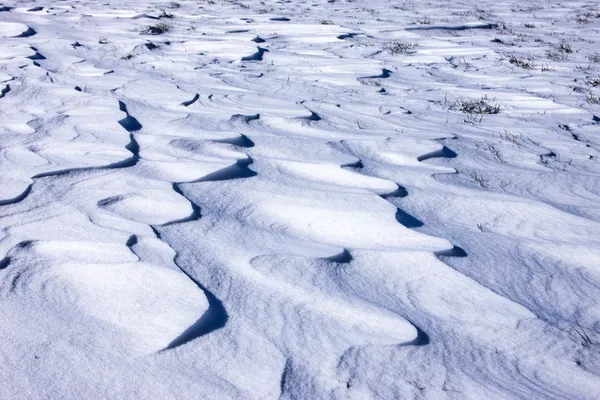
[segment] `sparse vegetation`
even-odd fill
[[[503,163],[505,162],[499,149],[494,145],[492,143],[486,142],[484,146],[481,146],[490,153],[498,162]]]
[[[534,60],[533,56],[530,55],[524,58],[520,57],[516,55],[513,54],[509,56],[509,63],[524,69],[534,69],[535,67]]]
[[[578,328],[577,328],[573,325],[571,325],[571,326],[579,336],[582,340],[582,345],[584,346],[588,346],[593,344],[593,342],[589,336],[582,327],[578,324]]]
[[[567,54],[571,53],[573,52],[572,47],[571,45],[563,41],[561,42],[555,46],[556,50],[562,53]]]
[[[388,42],[383,45],[383,49],[387,51],[391,54],[394,55],[402,53],[406,53],[408,51],[413,49],[418,46],[418,42],[402,41],[397,40]]]
[[[500,31],[509,31],[509,29],[509,28],[505,22],[501,20],[499,20],[494,24],[497,30],[498,29]],[[513,31],[511,30],[510,30],[511,33]]]
[[[600,63],[600,55],[599,53],[596,53],[592,54],[588,54],[586,58],[587,58],[590,63]]]
[[[588,23],[591,19],[596,19],[600,18],[600,12],[585,11],[576,15],[575,20],[576,22],[580,24],[584,24]]]
[[[159,35],[169,31],[171,29],[171,25],[170,25],[166,23],[156,23],[158,24],[148,26],[148,27],[144,29],[141,33],[144,34],[155,35]]]
[[[519,11],[520,12],[531,12],[539,10],[543,8],[542,6],[538,5],[530,5],[528,6],[521,7],[517,8],[512,8],[512,11],[515,12]]]
[[[580,13],[575,16],[575,22],[579,24],[585,24],[589,23],[591,19],[596,19],[600,18],[600,12],[585,11],[585,12]]]
[[[493,11],[483,8],[476,8],[473,13],[479,20],[487,20],[493,17],[494,15]]]
[[[522,139],[521,137],[511,133],[509,131],[505,130],[503,131],[505,132],[498,132],[499,137],[504,140],[508,141],[514,145],[519,145],[519,143]]]
[[[174,17],[174,15],[170,13],[163,9],[159,15],[159,18],[162,19],[173,19]]]
[[[404,3],[402,4],[397,5],[392,5],[392,8],[400,10],[407,12],[413,10],[414,10],[415,7],[414,4],[410,3]]]
[[[498,114],[500,111],[500,106],[497,104],[490,104],[487,95],[483,95],[480,99],[462,99],[457,102],[459,110],[465,113],[482,114]]]
[[[561,52],[554,50],[549,50],[547,51],[546,52],[546,57],[551,60],[555,61],[566,60],[569,56],[563,52]]]
[[[575,70],[578,71],[582,71],[591,70],[592,68],[591,62],[590,64],[586,65],[587,66],[581,65],[579,65],[579,64],[575,66]]]
[[[500,105],[489,99],[487,95],[483,95],[478,99],[459,99],[450,107],[466,114],[465,122],[471,123],[476,122],[481,122],[484,115],[498,114],[500,111]]]
[[[587,84],[591,86],[596,87],[600,86],[600,76],[596,76],[598,77],[591,77],[586,80]]]
[[[159,47],[155,44],[149,41],[143,45],[149,50],[154,50],[158,48]]]
[[[473,179],[473,181],[477,183],[481,188],[488,188],[489,184],[489,183],[488,179],[487,179],[478,173],[477,172],[473,172],[471,175]]]

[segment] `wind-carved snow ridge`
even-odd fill
[[[182,268],[177,264],[177,252],[173,259],[174,264],[203,292],[208,303],[208,308],[197,321],[190,326],[178,336],[171,341],[162,351],[166,350],[170,350],[183,345],[221,328],[224,327],[228,319],[228,315],[222,302]],[[191,219],[170,222],[164,225],[170,225],[180,223],[194,221],[196,219]],[[158,239],[161,239],[160,231],[154,226],[153,230]]]
[[[600,294],[600,180],[598,126],[598,14],[590,2],[559,4],[413,2],[317,0],[310,3],[245,1],[197,2],[185,0],[164,3],[68,2],[50,6],[12,0],[0,6],[0,331],[2,360],[0,398],[155,398],[260,399],[549,398],[590,399],[600,392],[600,313],[596,301]]]
[[[124,127],[128,127],[130,131],[130,142],[123,147],[133,154],[131,157],[105,165],[90,167],[78,167],[54,170],[43,172],[33,175],[30,179],[34,181],[41,178],[55,177],[76,172],[82,172],[94,170],[101,170],[127,168],[134,166],[139,161],[139,147],[132,132],[142,128],[138,121],[127,113],[127,117],[118,122]],[[12,204],[19,202],[25,199],[31,191],[33,184],[32,182],[22,193],[11,199],[6,199],[0,200],[0,206]],[[122,112],[126,112],[126,107],[122,102],[118,102]]]

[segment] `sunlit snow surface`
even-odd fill
[[[0,399],[394,399],[599,398],[600,384],[600,11],[593,1],[503,2],[350,0],[281,1],[73,1],[40,3],[10,0],[0,6]],[[466,113],[468,102],[496,107],[493,114]]]

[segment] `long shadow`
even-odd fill
[[[353,33],[352,32],[343,34],[337,36],[337,39],[342,40],[355,37],[356,36],[362,34],[360,33]]]
[[[196,203],[192,201],[186,196],[184,194],[180,187],[180,183],[172,183],[172,187],[174,191],[186,199],[191,204],[192,210],[190,215],[180,219],[171,221],[162,225],[163,226],[167,226],[179,223],[183,223],[188,222],[199,220],[202,216],[201,209]]]
[[[199,99],[200,96],[197,92],[194,97],[190,100],[182,102],[181,105],[187,107],[193,104]]]
[[[342,168],[361,169],[364,168],[364,165],[360,159],[359,160],[353,163],[350,163],[341,165]]]
[[[19,202],[23,200],[28,196],[32,189],[32,184],[30,184],[25,190],[24,192],[17,196],[13,198],[4,200],[0,200],[0,206],[4,206],[14,204]]]
[[[137,164],[139,160],[139,146],[132,133],[130,136],[130,143],[124,147],[134,155],[126,159],[102,166],[92,167],[86,167],[72,168],[55,171],[52,171],[38,174],[32,177],[32,179],[54,176],[59,176],[74,172],[92,171],[97,170],[118,169],[131,167]],[[0,205],[2,205],[1,201]]]
[[[498,24],[486,23],[475,25],[467,25],[447,26],[435,25],[421,26],[409,27],[404,30],[410,31],[423,30],[440,30],[455,31],[459,31],[477,29],[494,29],[498,27]]]
[[[421,162],[432,158],[456,158],[457,154],[446,146],[443,146],[443,148],[417,157],[417,160]]]
[[[417,331],[417,337],[413,340],[407,343],[403,344],[405,346],[422,346],[427,345],[431,342],[430,341],[429,335],[425,332],[419,327],[411,321],[409,321],[415,328]]]
[[[463,258],[468,256],[467,252],[462,248],[458,246],[454,245],[452,249],[444,250],[434,253],[438,257],[454,257]]]
[[[291,359],[287,357],[285,364],[280,380],[280,398],[285,392],[286,385],[288,378],[288,374],[289,376],[292,372],[292,366]]]
[[[344,250],[340,253],[332,256],[326,257],[325,260],[326,260],[342,264],[346,264],[350,263],[353,259],[352,255],[348,249],[342,249]]]
[[[253,159],[249,157],[246,159],[239,160],[234,164],[214,172],[203,177],[193,182],[200,182],[219,181],[236,179],[253,177],[257,175],[257,173],[249,168],[249,165],[253,163]]]
[[[176,260],[178,256],[175,256],[175,263],[181,271],[201,289],[206,297],[209,304],[208,310],[204,312],[200,319],[188,328],[179,336],[170,343],[164,350],[168,350],[176,348],[202,336],[206,335],[219,329],[225,326],[229,318],[225,308],[222,302],[206,288],[179,266]]]
[[[11,251],[15,249],[26,249],[32,245],[33,241],[31,240],[25,240],[16,244],[13,248],[9,250],[8,254],[11,254]],[[0,260],[0,270],[7,268],[12,260],[11,256],[7,254],[7,256]]]
[[[393,72],[390,70],[386,69],[382,69],[382,73],[378,75],[362,77],[358,78],[359,79],[382,79],[389,78]]]
[[[395,217],[397,221],[398,222],[407,228],[418,228],[424,226],[424,223],[418,219],[411,215],[405,212],[399,208],[397,208],[396,212]]]
[[[260,114],[249,115],[235,114],[230,117],[230,118],[228,122],[233,123],[239,122],[242,123],[247,124],[252,121],[260,119]]]
[[[134,234],[129,237],[126,243],[126,246],[131,249],[134,246],[138,243],[138,240],[137,235]]]
[[[30,46],[31,48],[35,53],[34,55],[27,57],[28,59],[33,60],[46,60],[47,58],[40,53],[39,54],[38,49],[32,46]]]
[[[128,131],[131,132],[139,131],[142,127],[142,126],[137,119],[129,114],[127,107],[125,103],[119,100],[118,102],[120,111],[126,113],[126,117],[122,120],[118,121],[121,126]]]
[[[309,110],[311,114],[310,116],[305,116],[297,117],[297,119],[304,121],[306,121],[313,122],[322,120],[322,118],[316,113],[311,110]]]
[[[391,192],[384,194],[380,195],[380,197],[386,200],[390,198],[404,198],[408,196],[408,192],[406,188],[402,186],[397,184],[397,189]]]
[[[222,143],[234,145],[240,147],[246,148],[250,148],[255,146],[254,142],[245,135],[241,134],[237,137],[229,138],[213,140],[214,142],[218,143]]]
[[[263,56],[265,52],[269,52],[269,50],[264,48],[258,47],[257,46],[258,51],[249,56],[245,56],[241,58],[241,61],[261,61],[263,60]]]
[[[10,85],[6,85],[3,89],[0,90],[0,98],[2,98],[8,93],[11,91]]]
[[[22,37],[20,38],[26,37],[30,37],[38,33],[33,29],[31,27],[27,27],[29,28],[24,32],[17,36],[15,37]]]

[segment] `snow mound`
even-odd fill
[[[28,33],[32,31],[27,25],[21,23],[7,22],[0,21],[0,37],[15,37],[24,36]]]

